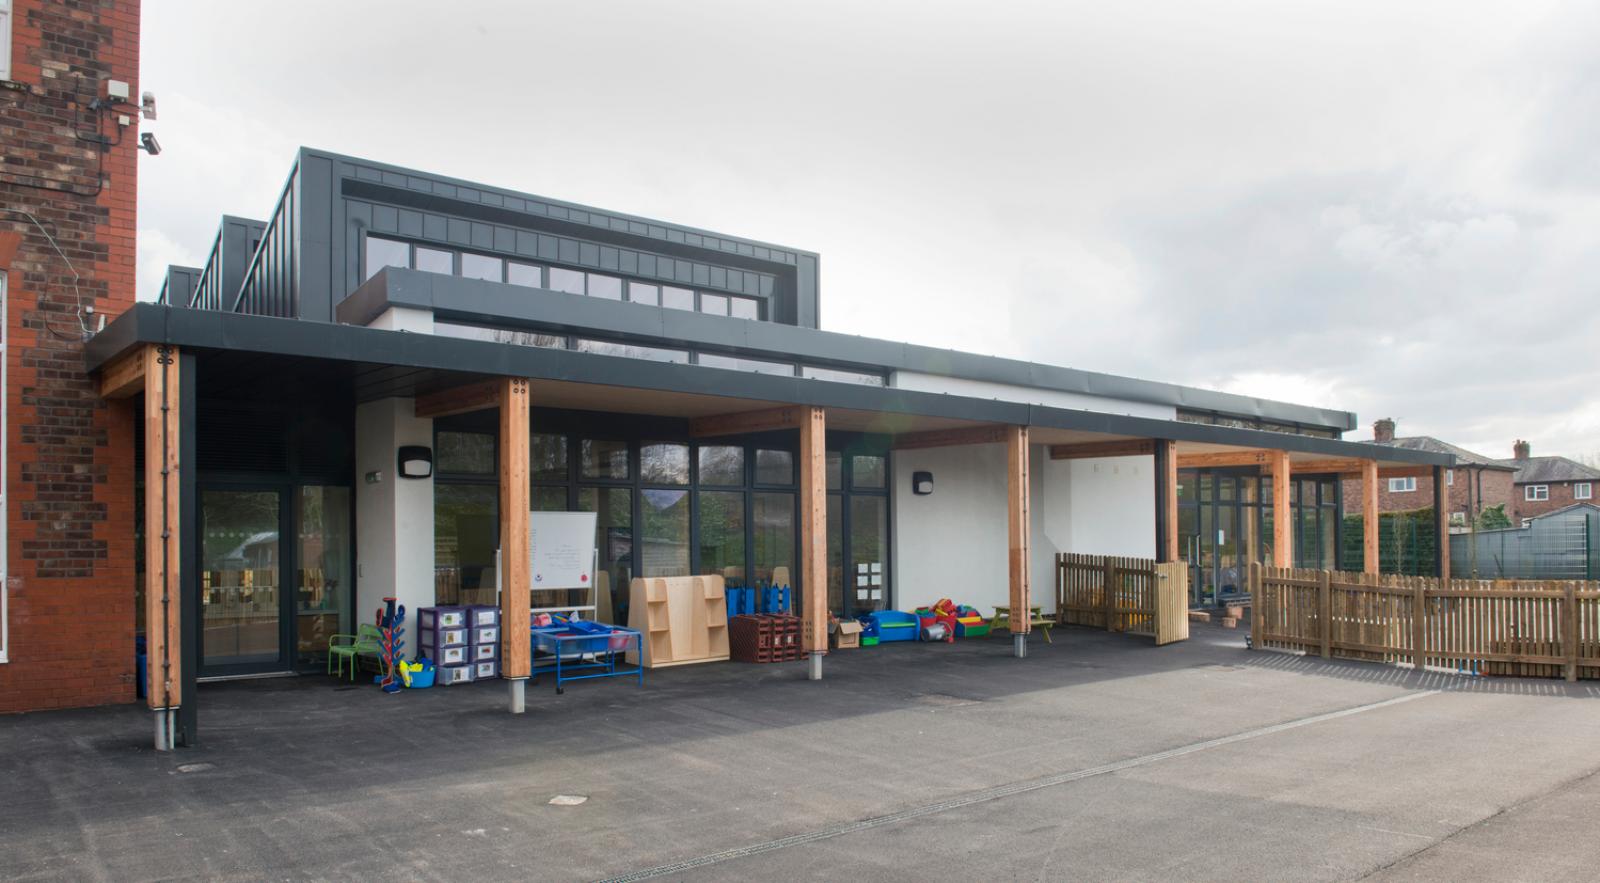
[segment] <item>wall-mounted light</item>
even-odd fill
[[[399,447],[397,475],[403,479],[423,479],[431,477],[433,466],[433,452],[426,446],[408,445]]]
[[[925,471],[918,471],[913,473],[912,478],[912,490],[915,495],[931,495],[933,491],[933,477],[931,472]]]

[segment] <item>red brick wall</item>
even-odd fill
[[[0,668],[0,713],[134,700],[134,607],[133,410],[102,401],[84,371],[79,302],[112,319],[134,302],[135,278],[137,107],[120,108],[134,123],[120,133],[120,143],[104,151],[74,133],[119,137],[114,115],[96,114],[87,107],[113,78],[128,83],[132,100],[138,101],[138,0],[16,0],[12,14],[12,82],[0,92],[0,142],[6,146],[0,188],[0,216],[0,268],[8,272],[8,470],[9,658]],[[13,210],[30,211],[49,231],[80,277],[74,287],[73,273],[35,225]]]
[[[1600,504],[1593,495],[1600,494],[1600,481],[1590,482],[1591,498],[1586,500],[1579,500],[1574,497],[1574,485],[1583,482],[1552,482],[1547,484],[1549,491],[1549,499],[1544,501],[1525,501],[1525,485],[1516,486],[1512,504],[1507,511],[1512,517],[1513,525],[1520,525],[1520,519],[1531,517],[1566,507],[1578,502]]]
[[[1505,503],[1508,516],[1512,515],[1512,473],[1508,471],[1459,467],[1454,470],[1454,482],[1447,485],[1448,511],[1475,513],[1484,507]],[[1389,512],[1433,507],[1433,480],[1431,476],[1417,476],[1415,491],[1393,493],[1388,490],[1388,478],[1380,479],[1379,494],[1380,511]],[[1350,514],[1360,513],[1363,505],[1361,482],[1357,479],[1346,479],[1343,484],[1345,511]],[[1481,499],[1475,506],[1472,495],[1481,475]]]

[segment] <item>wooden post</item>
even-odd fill
[[[1115,587],[1117,575],[1117,569],[1113,558],[1107,556],[1104,563],[1103,586],[1103,598],[1105,627],[1108,632],[1116,632],[1116,608]]]
[[[172,749],[175,739],[176,709],[184,702],[181,649],[185,642],[181,627],[181,572],[180,475],[180,377],[178,348],[164,345],[147,345],[139,354],[144,379],[145,559],[145,591],[147,674],[146,692],[148,708],[157,711],[157,750]]]
[[[827,649],[828,604],[827,599],[828,572],[826,466],[826,414],[821,407],[806,407],[799,416],[800,502],[800,565],[802,584],[801,614],[803,619],[803,638],[810,656],[809,678],[813,680],[821,679],[821,660]],[[847,572],[844,577],[847,592],[853,581]]]
[[[1331,571],[1323,570],[1319,572],[1318,595],[1318,615],[1320,623],[1320,653],[1323,659],[1331,658]]]
[[[1380,570],[1380,516],[1378,463],[1374,460],[1367,460],[1362,462],[1363,530],[1363,549],[1364,557],[1363,572],[1367,574],[1378,574]]]
[[[1266,615],[1266,606],[1263,591],[1262,566],[1258,561],[1251,561],[1248,567],[1248,583],[1251,599],[1251,649],[1261,649],[1263,644],[1264,622]]]
[[[1292,478],[1288,451],[1282,450],[1269,451],[1273,481],[1273,536],[1274,540],[1273,559],[1274,566],[1284,568],[1293,567],[1293,541],[1290,484]]]
[[[1024,426],[1008,426],[1006,436],[1007,453],[1009,596],[1011,606],[1010,629],[1014,637],[1014,652],[1019,658],[1026,655],[1026,637],[1031,629],[1030,588],[1030,564],[1029,429]]]
[[[1156,558],[1157,562],[1171,562],[1179,560],[1180,554],[1178,534],[1178,477],[1176,442],[1169,440],[1156,440],[1155,458],[1156,478],[1159,534]]]
[[[1566,658],[1565,671],[1565,680],[1569,682],[1577,682],[1579,650],[1578,610],[1575,584],[1568,580],[1564,585],[1564,595],[1562,613],[1562,635],[1563,653]]]
[[[512,680],[511,711],[521,712],[519,697],[531,672],[530,621],[530,521],[531,499],[530,474],[530,401],[529,380],[522,378],[502,378],[497,380],[499,405],[499,469],[501,597],[502,677]]]
[[[1413,593],[1413,665],[1416,671],[1420,672],[1424,670],[1426,665],[1426,622],[1427,614],[1426,579],[1416,578]]]

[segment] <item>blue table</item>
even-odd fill
[[[533,661],[532,674],[535,679],[543,672],[554,672],[556,680],[556,694],[563,694],[565,682],[589,679],[630,676],[636,676],[641,687],[643,683],[641,635],[639,631],[623,627],[610,627],[610,633],[595,634],[575,630],[565,625],[531,627]],[[618,667],[618,659],[630,649],[640,654],[641,665]],[[540,666],[538,656],[542,651],[552,658]]]

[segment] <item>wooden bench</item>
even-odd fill
[[[1056,622],[1052,619],[1046,618],[1042,615],[1042,607],[1033,605],[1030,609],[1030,627],[1042,633],[1047,643],[1053,643],[1050,630]],[[1011,606],[995,606],[995,615],[991,622],[991,636],[997,630],[1004,628],[1009,632],[1011,618],[1010,614]]]

